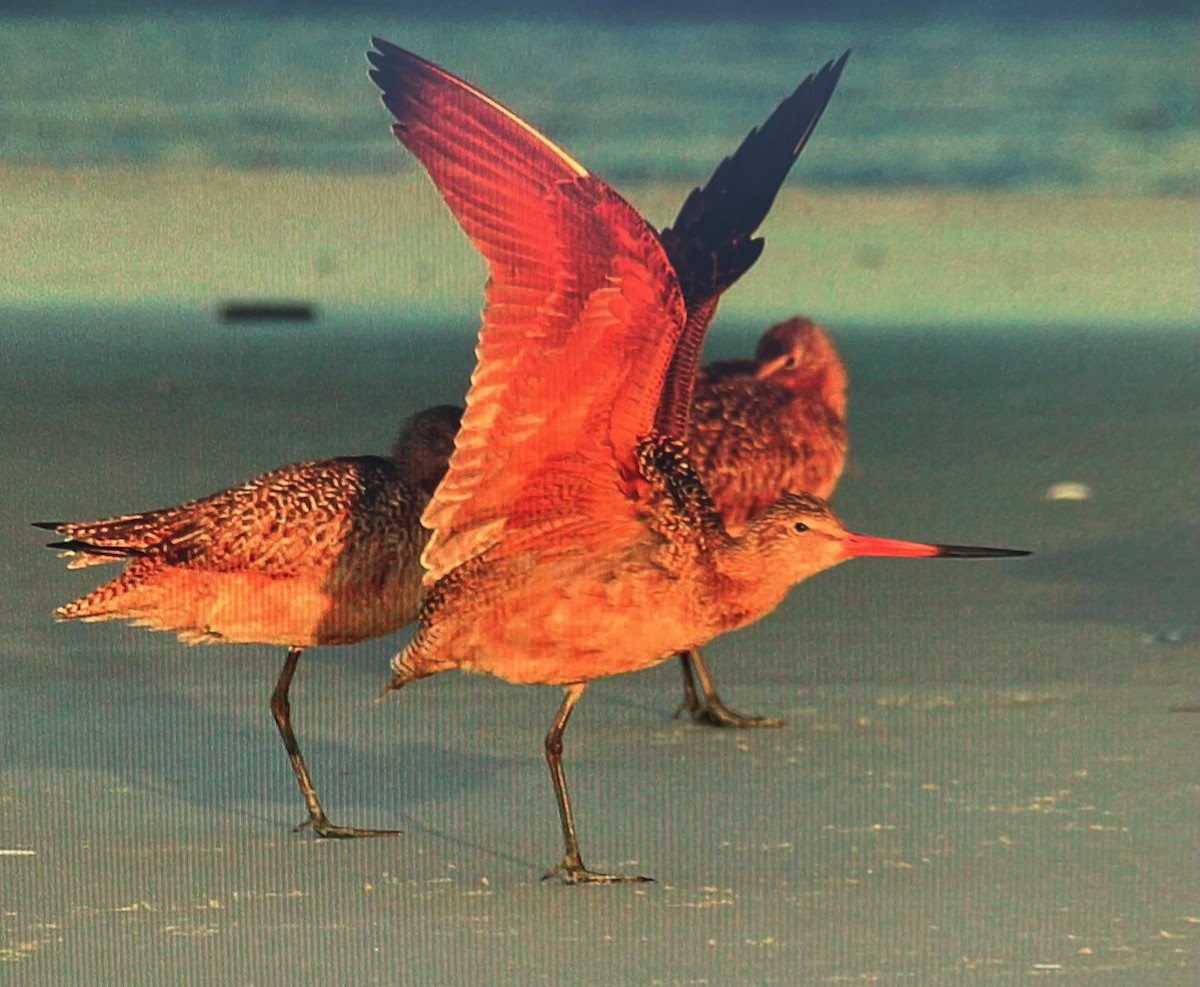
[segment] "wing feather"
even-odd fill
[[[687,431],[690,402],[706,331],[722,294],[754,264],[762,252],[764,240],[753,236],[767,215],[785,179],[815,129],[837,85],[850,51],[806,77],[792,94],[783,100],[760,128],[752,129],[732,155],[722,161],[704,186],[692,190],[672,225],[660,234],[668,256],[680,279],[688,314],[687,323],[667,378],[656,427],[661,433],[680,439]]]
[[[636,446],[653,427],[667,371],[684,324],[684,306],[677,279],[656,235],[632,207],[557,146],[486,94],[413,54],[375,38],[371,74],[395,120],[394,135],[421,161],[461,226],[490,265],[475,368],[450,468],[422,518],[434,533],[424,555],[427,585],[481,552],[518,552],[541,539],[547,550],[634,516],[627,486],[636,474]]]

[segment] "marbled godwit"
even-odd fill
[[[490,266],[477,359],[449,469],[422,516],[432,533],[422,557],[426,593],[415,638],[394,660],[390,690],[452,668],[486,672],[515,683],[561,685],[567,691],[544,743],[566,849],[554,871],[569,883],[638,880],[588,870],[582,862],[562,764],[562,736],[573,708],[591,680],[651,666],[767,614],[795,583],[854,556],[995,557],[1025,554],[1019,551],[893,541],[848,532],[822,501],[803,494],[787,494],[749,522],[741,536],[730,536],[684,449],[690,401],[705,326],[690,323],[678,279],[654,230],[614,191],[523,120],[469,84],[405,50],[375,38],[371,74],[396,122],[392,131],[425,167],[455,217]]]
[[[721,297],[760,257],[766,241],[754,236],[821,117],[849,56],[848,52],[805,79],[774,110],[761,126],[750,131],[732,155],[722,160],[705,184],[692,190],[672,224],[658,234],[668,260],[678,276],[687,316],[688,338],[700,342]],[[737,363],[748,375],[736,374],[732,364],[701,370],[692,404],[700,411],[689,434],[689,444],[713,477],[701,474],[711,487],[719,509],[735,520],[750,509],[738,500],[745,493],[758,507],[773,502],[783,491],[776,479],[796,475],[795,451],[814,442],[781,435],[774,448],[763,447],[764,429],[757,439],[750,433],[761,410],[750,406],[761,393],[780,410],[795,411],[779,397],[815,380],[817,353],[839,357],[823,333],[824,348],[814,343],[804,352],[805,339],[778,327],[761,342],[756,360]],[[698,650],[680,654],[685,707],[696,722],[707,725],[745,727],[782,725],[780,720],[739,715],[725,705]],[[789,355],[811,368],[807,378],[802,378],[786,363]],[[730,421],[730,434],[722,440],[718,434],[723,417]],[[756,455],[755,462],[734,460],[739,455]]]
[[[840,355],[824,330],[810,319],[798,317],[771,327],[760,340],[753,360],[730,360],[701,368],[693,392],[688,440],[689,454],[730,534],[742,534],[749,520],[788,493],[808,493],[827,501],[835,488],[843,470],[848,444],[846,425],[847,377]],[[720,698],[698,651],[681,654],[685,707],[697,721],[725,727],[780,726],[782,721],[765,717],[748,717],[730,710]]]
[[[334,826],[324,812],[291,727],[288,690],[301,653],[309,646],[353,643],[387,634],[410,622],[417,613],[421,588],[419,556],[429,532],[419,524],[420,514],[445,470],[461,410],[441,405],[412,417],[396,444],[393,460],[370,456],[339,458],[285,466],[236,487],[172,508],[82,523],[38,523],[67,537],[51,545],[71,557],[70,569],[124,560],[128,564],[121,576],[55,611],[57,619],[93,621],[121,619],[156,630],[175,631],[183,641],[287,645],[288,653],[269,704],[310,814],[296,829],[310,828],[321,837],[374,836],[392,831]]]

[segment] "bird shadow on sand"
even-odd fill
[[[84,682],[43,679],[0,698],[10,730],[0,753],[0,769],[9,770],[83,771],[110,777],[114,785],[161,794],[166,800],[181,801],[203,813],[246,817],[257,828],[286,830],[307,815],[268,707],[275,669],[250,670],[243,662],[222,670],[220,682],[204,695],[189,693],[138,675],[140,658],[133,659],[131,675],[108,681],[93,677]],[[293,712],[299,743],[331,816],[364,824],[414,829],[412,814],[427,803],[460,797],[487,783],[517,760],[455,744],[454,724],[414,689],[401,716],[386,703],[375,704],[380,676],[343,668],[332,694],[327,688],[331,670],[314,668],[313,683],[293,697]],[[248,708],[245,697],[260,693],[262,701]],[[530,761],[541,752],[534,746]]]

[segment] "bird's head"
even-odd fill
[[[393,458],[404,473],[429,494],[433,493],[447,470],[449,459],[454,450],[454,442],[461,423],[462,408],[450,405],[439,405],[420,411],[406,421],[393,449]]]
[[[852,558],[863,557],[919,558],[1000,558],[1029,555],[1027,551],[1020,550],[914,542],[860,534],[847,530],[824,500],[804,494],[788,494],[753,520],[740,541],[744,549],[758,559],[759,571],[772,573],[772,580],[786,581],[789,586]]]
[[[756,350],[755,375],[759,380],[767,380],[795,391],[807,391],[820,396],[821,400],[840,416],[845,413],[847,378],[845,368],[839,353],[825,330],[807,317],[797,317],[771,327],[761,337]]]

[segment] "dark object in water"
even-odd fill
[[[312,321],[316,315],[316,306],[305,302],[289,301],[272,302],[268,301],[229,301],[218,306],[217,315],[218,319],[223,322],[266,320],[274,321],[293,320]]]

